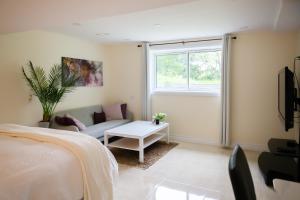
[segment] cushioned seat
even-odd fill
[[[63,116],[67,114],[68,114],[74,117],[84,124],[87,128],[80,132],[87,134],[100,140],[103,140],[104,132],[105,131],[112,128],[131,122],[133,118],[133,116],[131,112],[127,110],[126,113],[126,119],[122,120],[112,120],[97,124],[93,125],[93,118],[94,112],[102,112],[102,109],[100,105],[96,105],[98,106],[92,106],[79,108],[57,112],[54,116]],[[64,126],[57,124],[53,117],[50,124],[50,128],[66,130],[72,131],[79,132],[79,129],[75,126]]]
[[[94,125],[88,127],[84,130],[81,132],[97,138],[100,139],[102,139],[104,135],[104,131],[105,131],[109,129],[114,128],[116,127],[130,122],[130,120],[110,120],[112,121],[108,121]]]

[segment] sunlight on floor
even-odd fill
[[[197,194],[191,193],[187,191],[177,190],[175,189],[162,186],[158,186],[155,192],[155,200],[164,200],[168,199],[177,200],[216,200],[218,199],[208,197],[208,196],[201,194]]]

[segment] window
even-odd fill
[[[212,49],[206,50],[200,49],[202,50],[179,50],[158,52],[154,52],[153,55],[155,72],[154,74],[155,80],[154,87],[155,91],[190,91],[195,92],[216,93],[220,93],[221,73],[221,56],[222,54],[220,49]]]
[[[187,58],[186,54],[182,53],[168,53],[170,54],[157,55],[156,58],[156,87],[159,88],[185,88],[187,87],[187,83],[188,71],[186,65],[187,67]]]

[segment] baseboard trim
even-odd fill
[[[170,138],[171,141],[180,142],[184,142],[198,144],[210,145],[214,146],[218,146],[222,147],[221,146],[218,142],[210,140],[206,140],[200,139],[194,137],[186,136],[175,135],[171,135]]]
[[[234,144],[239,144],[244,150],[248,150],[258,152],[268,151],[268,150],[265,145],[259,144],[248,144],[235,142],[230,146],[234,147],[236,145]]]
[[[171,141],[178,142],[184,142],[198,144],[215,146],[220,147],[222,147],[222,145],[218,142],[217,141],[201,139],[189,136],[173,135],[171,135],[170,138]],[[259,152],[266,151],[267,149],[265,145],[259,144],[252,144],[240,143],[235,141],[235,142],[232,143],[229,148],[232,148],[236,145],[234,144],[238,144],[245,150]]]

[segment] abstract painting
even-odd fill
[[[103,62],[99,61],[93,61],[82,59],[73,58],[67,57],[62,57],[62,67],[63,65],[62,74],[63,81],[65,80],[69,77],[73,75],[75,75],[79,77],[75,85],[77,87],[98,87],[103,86]]]

